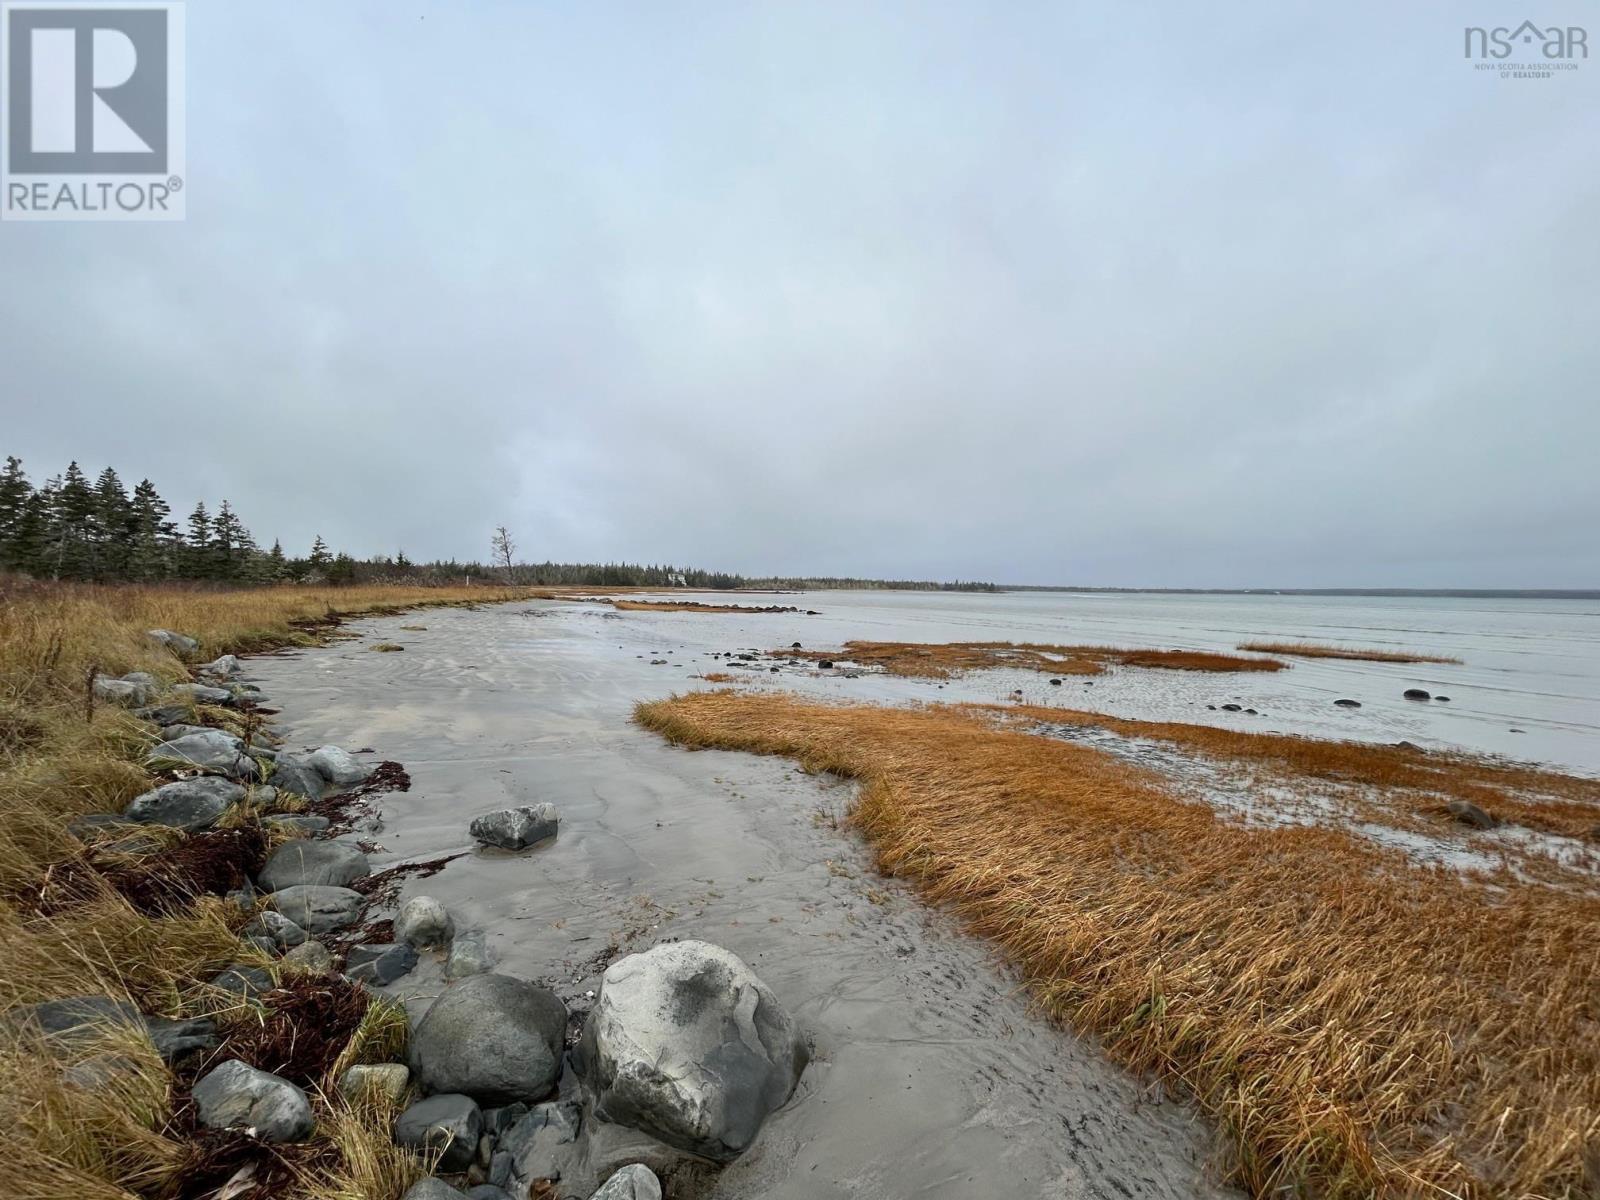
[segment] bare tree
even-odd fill
[[[491,539],[491,561],[504,567],[508,582],[512,581],[513,569],[513,558],[517,547],[506,526],[497,526]]]

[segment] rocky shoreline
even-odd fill
[[[213,1166],[244,1196],[256,1178],[250,1152],[305,1143],[328,1113],[310,1064],[335,1070],[339,1102],[392,1108],[394,1140],[432,1168],[405,1192],[406,1200],[527,1196],[641,1200],[662,1195],[662,1179],[691,1178],[736,1158],[750,1147],[767,1116],[790,1100],[812,1047],[771,989],[736,955],[707,941],[674,939],[609,963],[587,1012],[574,1012],[546,986],[496,972],[483,930],[460,929],[445,904],[417,895],[389,915],[401,878],[436,870],[442,863],[403,863],[374,874],[356,831],[378,820],[367,798],[410,785],[400,764],[366,762],[337,745],[291,750],[270,729],[269,699],[231,654],[193,668],[193,682],[167,686],[146,672],[90,680],[95,701],[123,706],[158,730],[144,764],[158,782],[117,812],[88,814],[71,823],[98,863],[116,854],[152,857],[150,911],[183,897],[225,896],[250,954],[217,973],[204,989],[213,1014],[171,1019],[148,1016],[115,995],[86,995],[48,1001],[4,1014],[64,1048],[116,1026],[145,1035],[177,1077],[180,1118],[206,1148],[228,1147]],[[379,1005],[404,1016],[376,991],[413,971],[424,955],[441,961],[445,989],[382,1057],[358,1042],[357,1028]],[[559,813],[543,802],[476,814],[470,837],[505,854],[559,854]],[[137,1066],[112,1052],[68,1067],[88,1087]],[[182,657],[195,656],[199,643],[177,632],[152,629],[149,636]],[[300,1045],[273,1071],[281,1034]],[[113,881],[132,900],[130,876]],[[272,1037],[239,1035],[253,1027]]]

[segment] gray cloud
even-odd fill
[[[507,522],[531,557],[667,559],[738,570],[1156,585],[1594,586],[1600,582],[1594,381],[1600,361],[1600,173],[1592,149],[1600,60],[1552,81],[1504,81],[1475,73],[1461,59],[1461,25],[1504,20],[1488,5],[1249,5],[1216,11],[1008,5],[573,6],[370,3],[190,6],[189,221],[175,226],[0,225],[0,446],[43,476],[72,458],[154,478],[178,507],[227,495],[260,536],[303,550],[315,532],[354,552],[483,557],[491,524]]]

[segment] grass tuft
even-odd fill
[[[1237,648],[1242,651],[1300,657],[1354,660],[1406,664],[1430,663],[1443,664],[1460,664],[1462,660],[1458,657],[1429,655],[1408,651],[1387,651],[1383,650],[1339,647],[1307,642],[1271,642],[1258,641],[1240,644]]]

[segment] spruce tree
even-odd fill
[[[188,520],[188,530],[183,558],[183,574],[189,578],[202,579],[212,578],[215,574],[212,540],[212,524],[210,516],[203,501],[198,501]]]
[[[48,567],[53,578],[85,579],[91,576],[95,563],[94,534],[96,522],[96,496],[77,463],[73,460],[58,485],[51,491]]]
[[[170,510],[149,479],[144,479],[136,486],[130,504],[130,547],[126,571],[129,578],[145,581],[169,577],[175,570],[174,549],[178,539],[176,529],[168,519]]]
[[[0,567],[16,570],[25,569],[19,561],[19,539],[28,505],[35,493],[22,468],[21,459],[8,455],[4,471],[0,476]]]
[[[126,578],[132,547],[131,510],[129,499],[115,470],[108,466],[101,472],[95,484],[92,547],[94,552],[93,573],[96,579]]]

